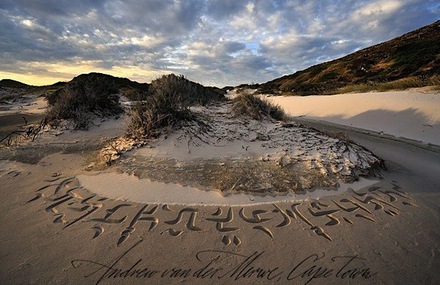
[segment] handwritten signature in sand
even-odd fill
[[[155,268],[146,264],[147,257],[130,257],[134,250],[141,242],[140,240],[110,263],[103,263],[91,260],[77,259],[70,262],[75,269],[85,268],[88,272],[84,278],[97,278],[96,285],[112,280],[124,280],[167,279],[203,279],[212,281],[219,280],[226,280],[231,282],[250,281],[269,281],[273,283],[282,283],[291,282],[297,284],[310,284],[319,279],[333,279],[341,281],[367,280],[372,278],[378,274],[368,267],[365,259],[356,255],[346,255],[327,257],[325,253],[313,253],[296,261],[294,256],[289,260],[276,265],[271,261],[269,267],[265,261],[265,251],[256,251],[248,255],[219,250],[207,250],[199,251],[195,256],[196,261],[193,266],[179,266],[159,267]]]

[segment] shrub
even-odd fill
[[[119,103],[118,89],[104,77],[97,74],[77,78],[68,83],[65,87],[47,96],[49,107],[46,116],[50,124],[56,124],[60,119],[73,120],[75,129],[87,129],[94,116],[105,117],[120,114],[123,110]]]
[[[181,104],[194,105],[200,104],[201,105],[205,105],[213,101],[224,99],[224,93],[223,91],[208,87],[205,87],[200,84],[190,81],[183,76],[184,75],[177,76],[173,74],[168,74],[170,75],[165,75],[160,78],[153,81],[152,82],[149,90],[150,94],[157,96],[169,96],[180,99],[177,101]]]
[[[132,118],[127,130],[127,135],[135,139],[157,137],[164,128],[176,128],[183,122],[194,119],[189,107],[195,105],[205,105],[213,101],[224,100],[223,91],[218,91],[212,88],[208,88],[196,83],[190,81],[181,76],[171,75],[165,75],[160,78],[153,81],[149,89],[150,95],[144,102],[138,102],[131,113]]]
[[[179,99],[168,95],[155,95],[146,99],[146,102],[138,102],[131,113],[132,118],[127,131],[127,135],[135,139],[157,137],[160,133],[161,129],[176,127],[180,122],[191,119],[192,115],[188,107],[178,102]]]
[[[261,120],[268,117],[272,118],[276,120],[284,120],[286,116],[284,112],[281,107],[273,105],[267,101],[253,95],[245,93],[239,96],[238,96],[233,99],[233,110],[235,114],[240,115],[246,115],[256,120]]]
[[[148,92],[134,88],[130,87],[124,87],[119,90],[120,95],[124,96],[130,100],[131,101],[138,101],[145,100],[148,96]]]

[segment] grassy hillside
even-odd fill
[[[316,65],[302,71],[276,79],[260,85],[258,90],[262,93],[285,93],[293,95],[329,94],[347,91],[356,91],[356,87],[368,89],[383,88],[415,87],[434,84],[438,84],[440,72],[440,20],[432,24],[391,40],[359,51],[336,60]]]

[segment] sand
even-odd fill
[[[174,183],[168,183],[153,181],[146,179],[140,179],[132,175],[113,173],[105,173],[94,175],[80,175],[76,177],[83,187],[90,190],[103,197],[118,200],[148,204],[157,204],[180,205],[195,206],[199,205],[208,206],[242,206],[263,205],[281,202],[292,203],[305,201],[344,193],[351,189],[356,191],[378,183],[378,180],[374,180],[361,178],[359,181],[352,183],[340,183],[338,189],[333,191],[329,190],[316,189],[313,191],[308,191],[303,194],[295,194],[291,192],[284,195],[272,195],[258,196],[250,194],[241,193],[230,195],[223,195],[218,191],[206,191]]]
[[[210,197],[207,201],[204,197],[208,192],[186,185],[141,179],[122,173],[115,167],[100,171],[88,171],[88,166],[95,152],[96,141],[102,141],[122,134],[123,120],[104,122],[87,133],[66,131],[56,136],[48,132],[31,145],[21,146],[28,151],[54,148],[58,144],[82,144],[80,150],[49,152],[36,163],[14,161],[13,156],[0,162],[0,224],[2,231],[0,242],[0,284],[285,284],[439,284],[440,252],[439,179],[439,153],[433,148],[360,132],[344,127],[350,138],[370,149],[386,161],[388,169],[381,172],[381,177],[363,179],[358,183],[347,185],[341,183],[339,190],[307,192],[304,197],[299,195],[266,197],[247,195]],[[126,155],[151,157],[151,150],[140,149]],[[185,151],[179,159],[181,163],[194,160]],[[165,142],[154,147],[163,155],[169,155],[172,149],[162,153],[160,146],[169,147]],[[152,195],[163,191],[173,191],[161,197]],[[197,153],[197,146],[192,146],[193,154]],[[333,128],[321,123],[322,128]]]
[[[327,96],[307,96],[303,97],[293,96],[289,97],[273,96],[270,100],[283,107],[288,114],[295,117],[304,117],[378,132],[391,135],[400,138],[406,138],[439,145],[440,145],[440,96],[439,91],[420,88],[408,91],[372,92],[368,93],[346,94]]]

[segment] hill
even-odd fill
[[[31,86],[24,83],[21,83],[21,82],[9,79],[3,79],[1,80],[0,81],[0,87],[13,88],[27,88]]]
[[[432,24],[413,31],[391,40],[356,52],[338,59],[313,66],[302,71],[276,79],[260,85],[258,89],[260,93],[287,93],[293,95],[328,94],[337,93],[345,88],[356,85],[373,85],[394,82],[409,87],[418,87],[410,85],[429,85],[433,78],[438,82],[438,77],[440,73],[440,20]]]
[[[94,72],[87,74],[82,74],[72,79],[67,85],[78,84],[82,84],[86,82],[100,81],[102,83],[107,84],[118,90],[121,94],[126,96],[132,99],[137,99],[137,97],[141,97],[148,92],[150,84],[146,83],[140,83],[131,80],[127,78],[115,77],[110,75],[99,73]]]
[[[92,72],[93,73],[86,74],[82,74],[72,79],[72,81],[68,83],[75,82],[80,82],[86,80],[90,80],[88,79],[95,80],[93,79],[98,78],[101,80],[106,81],[119,89],[124,88],[131,88],[139,90],[144,90],[144,91],[148,90],[149,84],[147,83],[139,83],[135,81],[133,81],[127,78],[115,77],[114,76],[100,73]]]

